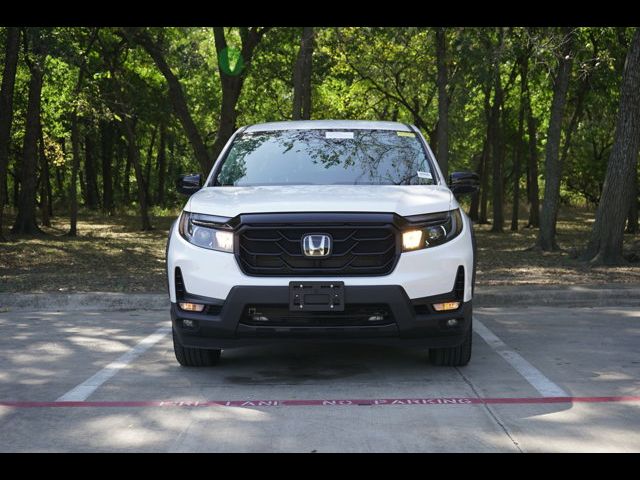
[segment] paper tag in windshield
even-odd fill
[[[415,137],[415,133],[410,132],[398,131],[397,130],[397,135],[403,137]]]
[[[417,171],[417,174],[419,178],[432,180],[433,178],[431,173],[429,172],[421,171]]]
[[[350,132],[328,131],[325,134],[325,138],[330,139],[353,139],[355,133],[351,132]]]

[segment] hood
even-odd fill
[[[200,190],[189,199],[184,209],[191,212],[229,217],[250,213],[319,212],[383,212],[394,213],[404,216],[444,211],[455,208],[453,197],[449,189],[444,186],[421,185],[409,186],[381,185],[296,185],[291,186],[221,187],[207,187]]]

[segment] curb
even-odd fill
[[[527,306],[545,306],[584,307],[607,306],[611,307],[624,306],[640,306],[640,285],[632,284],[558,287],[538,286],[534,285],[524,286],[504,286],[478,287],[474,299],[474,306],[482,307]],[[0,312],[13,310],[50,311],[115,310],[168,310],[170,305],[168,295],[164,293],[81,292],[83,293],[0,293]]]
[[[84,292],[82,293],[0,293],[0,312],[6,309],[10,310],[57,311],[108,310],[168,310],[170,305],[169,298],[166,293],[134,293],[104,292]]]
[[[477,289],[474,300],[474,306],[484,307],[501,306],[536,306],[595,307],[640,306],[640,285],[634,284],[621,284],[617,285],[607,284],[606,285],[574,286],[558,286],[554,287],[533,285],[498,287],[486,287]]]

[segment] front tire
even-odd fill
[[[205,349],[185,347],[180,342],[176,334],[175,329],[172,329],[174,350],[176,358],[180,365],[188,367],[204,367],[216,365],[218,362],[222,351],[218,349]]]
[[[464,366],[468,364],[471,358],[472,346],[472,326],[471,322],[462,344],[456,347],[440,348],[429,349],[429,358],[431,363],[438,366]]]

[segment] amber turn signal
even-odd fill
[[[433,308],[437,311],[442,311],[455,310],[459,308],[460,304],[460,302],[443,302],[445,303],[441,303],[433,304]]]
[[[182,310],[186,311],[197,312],[201,312],[205,309],[205,305],[201,304],[190,303],[184,302],[180,302],[179,305]]]

